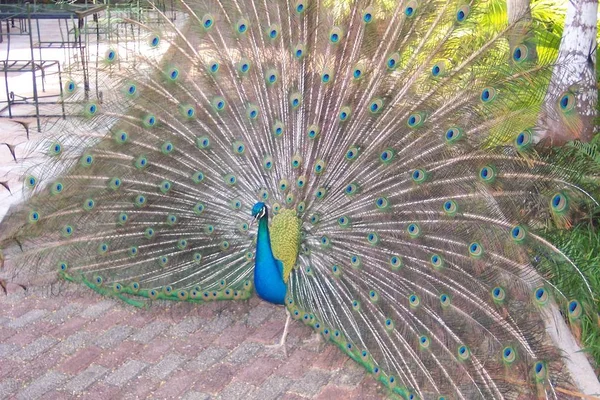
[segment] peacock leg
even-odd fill
[[[270,345],[266,346],[267,349],[278,349],[282,348],[284,353],[285,357],[287,357],[287,350],[285,345],[285,341],[288,333],[289,324],[291,320],[291,316],[288,309],[286,308],[285,308],[287,316],[283,334],[278,344]]]

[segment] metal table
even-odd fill
[[[41,49],[46,48],[71,48],[80,53],[84,87],[86,96],[90,89],[88,62],[86,51],[86,43],[81,33],[85,25],[85,21],[88,16],[95,15],[105,9],[107,5],[87,4],[48,4],[27,3],[23,4],[0,4],[0,38],[5,35],[7,39],[7,54],[6,59],[0,66],[5,74],[9,116],[12,118],[11,106],[14,102],[14,95],[10,96],[8,87],[7,74],[18,68],[20,72],[32,72],[33,90],[33,100],[35,104],[38,130],[41,129],[38,103],[40,97],[37,90],[36,72],[41,70],[44,75],[44,68],[58,64],[58,61],[42,61]],[[39,20],[48,20],[48,19],[77,21],[77,28],[73,29],[73,41],[67,32],[67,41],[57,42],[42,41],[42,35],[40,31]],[[10,41],[11,35],[29,35],[31,55],[31,60],[10,60]],[[26,21],[25,27],[26,31],[11,32],[11,23],[14,28],[14,19]],[[32,27],[32,21],[36,21],[37,42],[34,43]],[[39,49],[39,61],[35,59],[34,49]],[[6,22],[6,33],[2,32],[2,22]],[[60,64],[59,67],[59,81],[60,79]],[[62,82],[61,84],[61,96],[62,94]],[[99,38],[99,31],[96,36]]]

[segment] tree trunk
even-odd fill
[[[596,130],[596,123],[597,86],[595,65],[596,61],[596,29],[598,4],[597,0],[570,0],[567,4],[567,11],[564,30],[559,49],[559,54],[545,99],[544,109],[540,119],[540,129],[536,134],[536,139],[547,141],[553,145],[561,145],[568,141],[576,139],[586,142],[591,140]]]
[[[530,61],[537,61],[537,56],[536,49],[534,40],[534,36],[531,30],[532,18],[530,4],[530,0],[507,0],[507,15],[509,25],[514,25],[509,36],[509,43],[512,55],[512,49],[521,44],[526,44],[529,50],[528,59]]]
[[[529,0],[507,0],[507,12],[509,25],[515,22],[522,18],[526,19],[531,20],[531,12]]]

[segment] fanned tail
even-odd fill
[[[287,305],[294,317],[312,326],[403,398],[561,398],[571,383],[562,370],[560,354],[545,335],[543,320],[555,303],[574,321],[594,298],[571,299],[558,291],[547,279],[554,265],[566,263],[589,289],[576,265],[540,233],[545,226],[569,227],[574,219],[587,215],[598,169],[572,165],[549,149],[535,149],[533,142],[550,72],[552,63],[518,30],[522,42],[515,39],[513,24],[496,31],[485,30],[481,23],[487,3],[447,0],[352,3],[214,0],[178,2],[183,26],[165,17],[159,30],[140,22],[147,35],[147,48],[135,55],[135,66],[119,62],[124,55],[119,47],[108,48],[99,71],[104,76],[101,100],[89,98],[75,77],[65,85],[71,117],[56,124],[54,136],[41,145],[49,160],[24,176],[31,199],[7,218],[0,242],[16,274],[60,276],[138,305],[144,298],[195,301],[247,299],[252,293],[255,235],[249,224],[252,204],[263,200],[274,213],[294,209],[302,222],[300,253],[289,280]],[[557,99],[555,113],[572,113],[573,94],[568,93]]]

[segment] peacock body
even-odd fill
[[[0,241],[13,281],[61,277],[138,306],[157,299],[196,302],[248,299],[255,291],[263,300],[286,306],[293,318],[309,325],[363,366],[396,394],[408,399],[561,398],[573,384],[563,370],[560,353],[547,337],[543,322],[550,308],[558,306],[575,321],[589,299],[572,299],[555,290],[545,277],[553,264],[569,265],[575,276],[581,276],[575,264],[540,234],[546,225],[566,227],[591,204],[589,170],[576,170],[551,150],[534,146],[544,90],[551,73],[551,62],[534,53],[531,37],[507,23],[492,31],[481,26],[488,4],[474,0],[372,1],[314,1],[183,0],[176,7],[187,19],[183,29],[163,15],[160,27],[139,23],[147,36],[147,49],[134,54],[135,64],[120,63],[125,51],[112,43],[100,63],[102,98],[88,98],[75,72],[65,85],[65,102],[71,117],[57,123],[41,146],[48,160],[31,168],[23,179],[30,199],[4,219]],[[576,121],[576,93],[567,92],[556,99],[554,113]]]
[[[253,206],[252,213],[259,222],[256,245],[254,280],[257,294],[263,299],[271,303],[283,305],[287,292],[287,282],[298,255],[298,251],[301,226],[295,212],[291,210],[283,210],[274,218],[272,226],[273,238],[271,237],[268,225],[268,213],[267,206],[262,202],[258,202]]]

